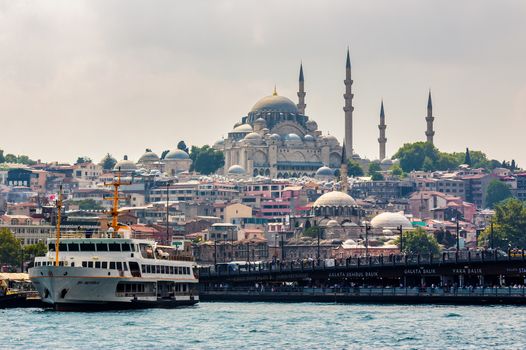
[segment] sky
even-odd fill
[[[373,0],[369,1],[201,0],[176,1],[92,0],[0,1],[0,147],[5,153],[26,154],[36,160],[74,162],[78,156],[88,156],[97,162],[108,152],[120,160],[125,154],[136,161],[147,147],[160,154],[163,150],[174,149],[181,139],[189,145],[212,144],[226,135],[260,98],[271,94],[275,84],[279,94],[296,101],[299,64],[303,62],[308,116],[317,121],[320,130],[342,139],[344,122],[343,101],[346,51],[350,47],[354,84],[354,150],[363,157],[378,159],[378,129],[380,102],[384,100],[387,126],[387,153],[390,157],[404,143],[424,140],[427,93],[432,90],[435,121],[435,145],[443,151],[483,150],[490,158],[514,160],[526,168],[526,152],[523,146],[526,121],[526,1]]]

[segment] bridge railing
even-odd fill
[[[526,289],[522,286],[517,288],[513,287],[497,287],[457,288],[421,288],[415,287],[411,288],[387,287],[349,287],[327,288],[298,287],[292,286],[264,286],[250,287],[237,287],[225,286],[213,288],[206,286],[200,286],[200,293],[205,294],[228,295],[302,295],[306,296],[311,295],[329,296],[331,295],[348,296],[420,296],[435,297],[439,296],[460,297],[517,297],[526,298]]]
[[[206,267],[201,267],[199,270],[200,276],[222,275],[226,276],[240,274],[283,272],[311,271],[331,269],[339,269],[353,267],[374,266],[395,265],[393,266],[404,265],[439,264],[448,263],[462,263],[492,261],[515,261],[519,260],[526,261],[525,250],[510,250],[506,253],[495,250],[489,250],[487,251],[472,251],[444,252],[440,254],[394,255],[382,256],[356,257],[352,257],[345,259],[330,259],[318,260],[308,259],[288,261],[272,261],[252,263],[218,264]]]

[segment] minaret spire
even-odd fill
[[[429,90],[428,100],[427,107],[427,115],[425,119],[426,120],[427,128],[425,133],[426,137],[426,141],[432,144],[434,144],[433,139],[435,132],[433,128],[434,116],[433,118],[432,108],[432,104],[431,91]]]
[[[305,110],[306,106],[305,101],[305,96],[306,94],[304,88],[304,77],[302,63],[300,63],[299,82],[299,89],[297,94],[298,98],[298,102],[297,106],[300,114],[303,115],[305,114]]]
[[[378,140],[379,144],[379,159],[380,161],[386,158],[386,142],[387,140],[385,134],[386,127],[387,127],[385,123],[385,117],[383,100],[383,98],[381,102],[380,117],[380,124],[378,125],[379,131],[379,136]]]
[[[348,193],[348,159],[346,154],[346,150],[345,141],[344,139],[342,150],[341,158],[340,175],[340,182],[341,191],[345,193]]]
[[[344,83],[346,88],[344,96],[345,104],[343,109],[345,113],[345,143],[347,155],[347,160],[349,160],[354,152],[353,147],[353,112],[354,108],[352,105],[352,101],[353,97],[352,88],[353,81],[351,75],[351,64],[349,48],[347,49],[346,68],[346,77]]]

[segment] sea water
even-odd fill
[[[5,349],[240,349],[479,349],[526,349],[526,307],[506,306],[433,306],[346,304],[288,303],[201,303],[194,307],[167,310],[157,309],[127,311],[89,312],[61,312],[37,309],[14,309],[0,310],[0,348]]]

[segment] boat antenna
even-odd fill
[[[56,253],[55,262],[55,266],[59,266],[59,247],[61,231],[60,232],[61,226],[61,211],[63,203],[62,202],[63,199],[62,194],[62,185],[60,185],[58,199],[56,203],[57,212],[56,233],[55,249]]]
[[[113,186],[114,190],[113,191],[113,197],[107,198],[113,201],[112,209],[111,209],[110,213],[112,217],[112,221],[111,226],[113,228],[113,232],[111,234],[111,238],[114,238],[114,236],[117,232],[118,228],[118,215],[119,215],[118,211],[119,201],[123,197],[119,197],[119,187],[123,185],[128,185],[132,182],[125,182],[127,183],[121,181],[121,172],[119,167],[117,174],[117,178],[116,176],[111,183],[105,183],[105,186]]]

